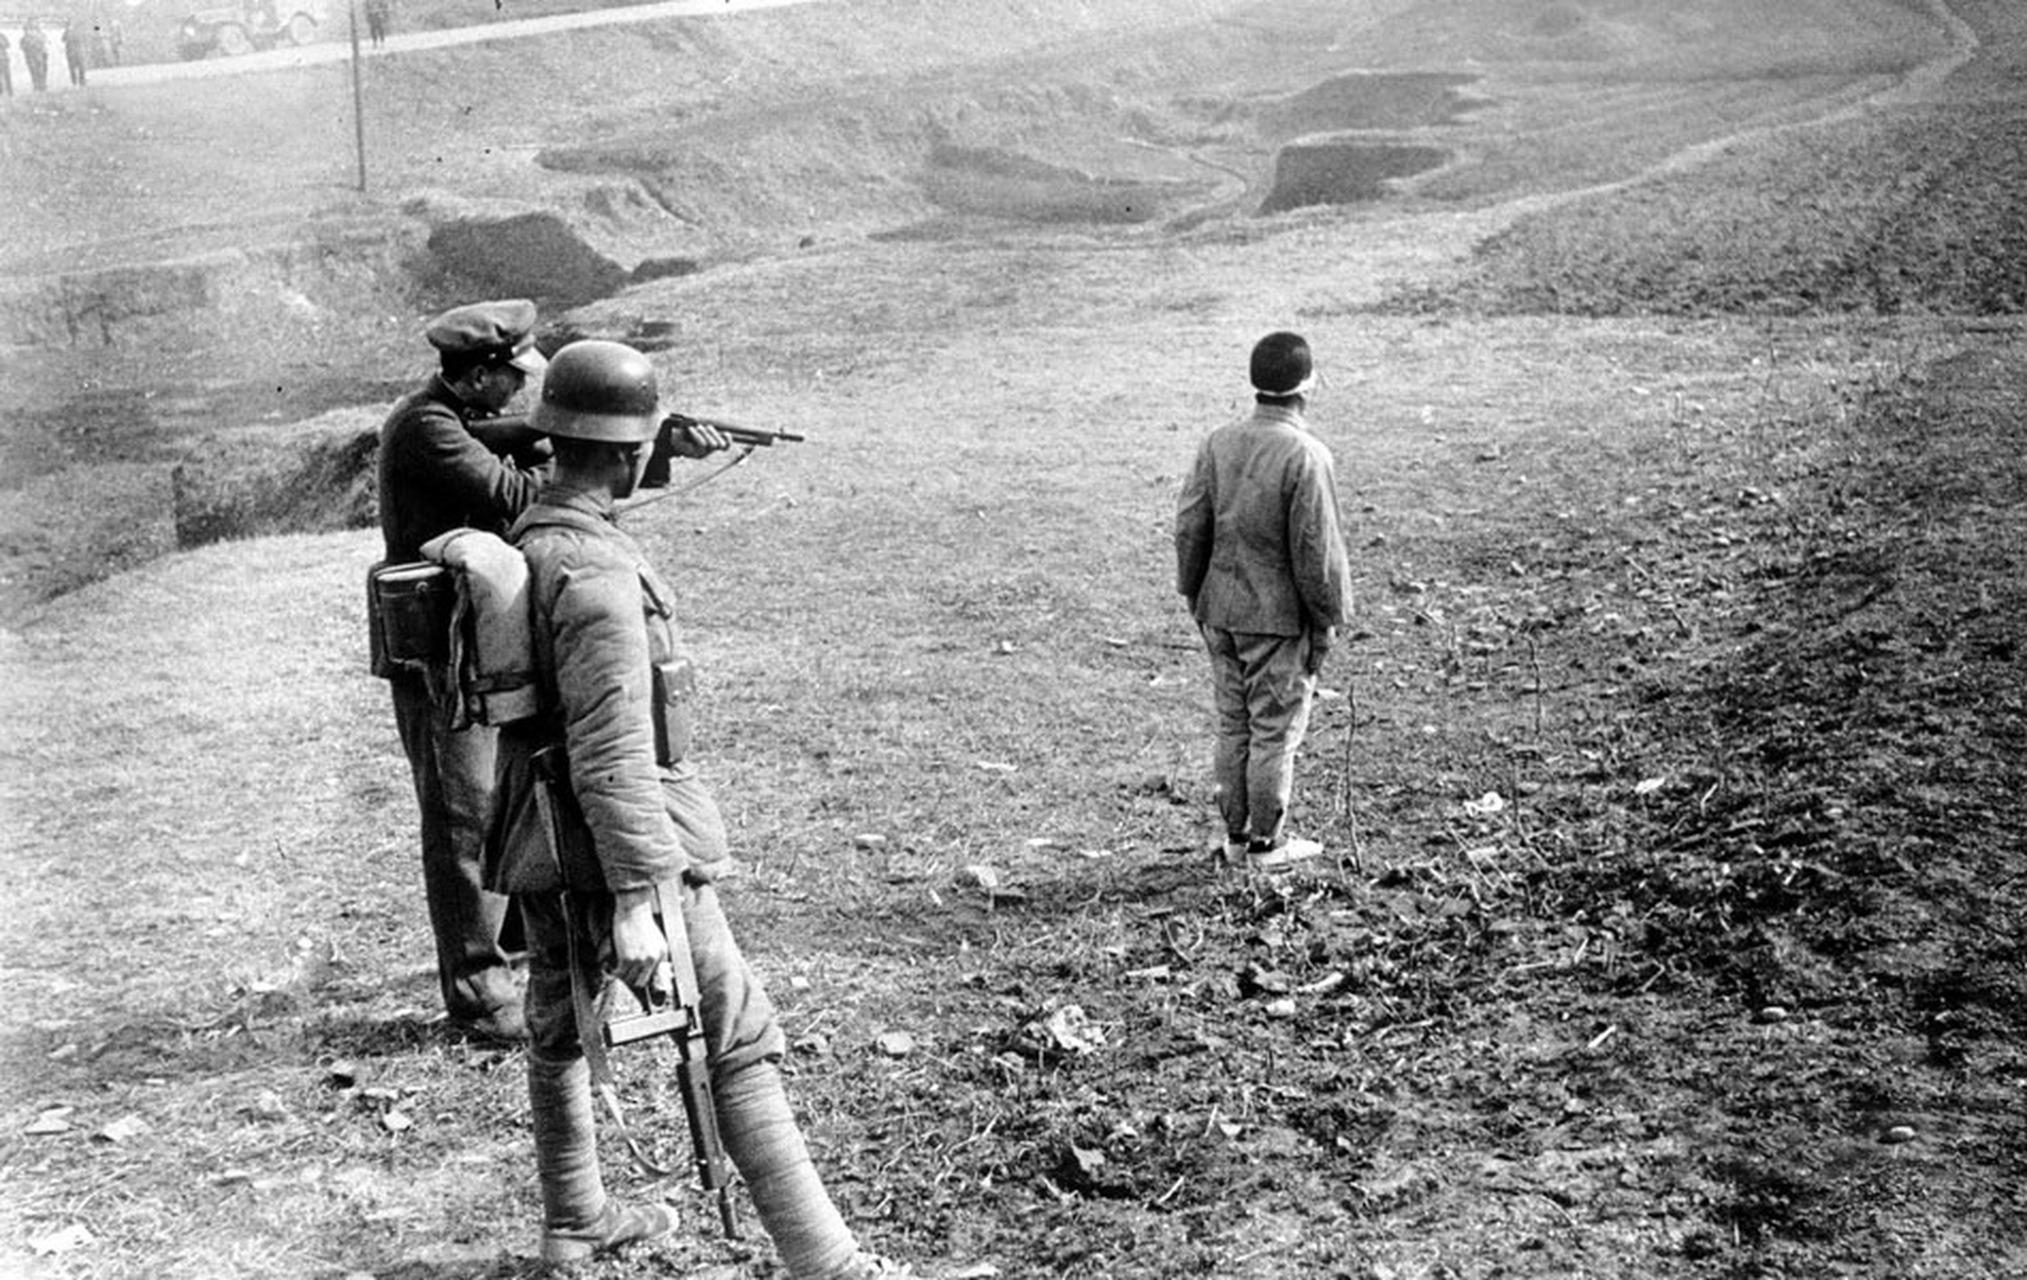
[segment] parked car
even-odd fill
[[[297,0],[246,0],[239,4],[196,10],[185,17],[179,26],[177,44],[180,57],[189,61],[216,55],[228,57],[266,49],[307,44],[316,38],[320,25],[320,7]]]

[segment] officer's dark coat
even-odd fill
[[[463,404],[440,375],[433,375],[427,384],[398,402],[382,427],[379,458],[379,516],[389,562],[420,560],[422,543],[453,528],[467,527],[503,535],[511,521],[533,503],[542,483],[541,474],[495,455],[467,429]]]

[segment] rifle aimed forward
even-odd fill
[[[801,442],[806,438],[798,433],[750,427],[720,419],[674,413],[664,418],[657,433],[655,444],[640,485],[643,490],[665,488],[669,484],[675,434],[694,425],[710,427],[722,434],[734,445],[749,451],[758,447],[770,447],[779,442]]]
[[[716,430],[735,446],[747,451],[777,443],[801,443],[807,438],[800,433],[752,427],[722,419],[673,412],[661,420],[640,489],[660,489],[668,487],[676,433],[692,426],[705,426]],[[546,452],[546,438],[533,429],[529,415],[517,414],[472,420],[466,428],[494,454],[511,458],[519,465],[535,465]]]

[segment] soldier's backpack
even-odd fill
[[[460,527],[423,544],[423,561],[376,565],[368,574],[369,651],[373,673],[387,679],[408,671],[422,676],[442,707],[451,728],[505,724],[530,717],[539,711],[531,640],[528,568],[520,551],[494,534]]]

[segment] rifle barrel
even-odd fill
[[[714,428],[736,443],[769,447],[778,441],[802,442],[806,437],[798,432],[778,431],[749,426],[731,421],[692,414],[676,414],[671,416],[679,421],[693,423]]]

